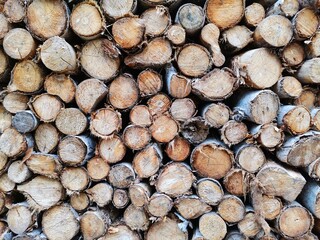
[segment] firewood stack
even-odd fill
[[[113,239],[180,240],[265,239],[316,240],[320,234],[320,112],[320,59],[319,0],[263,0],[257,1],[231,0],[87,0],[83,1],[43,0],[2,0],[0,18],[0,99],[0,239],[29,240]]]

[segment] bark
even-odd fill
[[[28,110],[26,111],[20,111],[15,114],[12,119],[12,125],[15,129],[21,133],[28,133],[33,131],[38,127],[39,121],[32,112],[33,111]]]
[[[188,78],[182,75],[178,75],[177,71],[173,66],[172,64],[168,64],[165,70],[166,70],[165,78],[167,86],[167,90],[170,95],[171,96],[177,98],[182,98],[186,97],[190,94],[192,89],[191,86],[191,79]]]
[[[318,159],[316,160],[311,163],[306,167],[305,166],[305,170],[310,177],[316,179],[316,180],[320,179],[320,159]]]
[[[317,218],[319,218],[320,214],[320,187],[318,183],[314,181],[308,181],[304,187],[301,193],[298,198],[300,203],[306,208]]]

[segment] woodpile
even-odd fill
[[[223,240],[277,240],[318,240],[320,233],[320,0],[263,0],[255,1],[233,0],[43,0],[0,0],[0,239],[9,240],[123,240]]]

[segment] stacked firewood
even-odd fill
[[[2,0],[0,16],[0,76],[1,80],[0,127],[0,239],[29,240],[113,239],[146,240],[299,239],[316,240],[320,235],[320,94],[320,59],[319,0],[263,0],[257,1],[231,0],[99,0],[72,1],[54,0]]]

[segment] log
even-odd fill
[[[306,167],[305,166],[305,170],[310,177],[317,180],[320,179],[320,159],[317,159],[311,163]]]
[[[209,22],[211,22],[218,26],[221,30],[222,29],[230,28],[236,25],[242,18],[244,14],[244,8],[245,10],[244,2],[241,0],[230,0],[226,2],[221,2],[214,0],[207,0],[205,6],[206,16]]]
[[[122,125],[122,121],[121,114],[117,111],[115,110],[111,107],[107,106],[106,108],[101,108],[91,114],[90,124],[90,128],[91,134],[104,139],[109,137],[113,135],[114,133],[118,133],[121,129]]]
[[[294,16],[299,10],[299,1],[297,0],[286,0],[282,1],[277,1],[269,8],[267,12],[267,16],[274,15],[282,15],[290,18]]]
[[[238,25],[226,30],[222,33],[222,40],[224,43],[224,47],[228,52],[229,53],[234,53],[239,51],[244,48],[254,40],[252,38],[253,32],[245,26],[241,25]]]
[[[299,40],[303,40],[312,37],[316,32],[319,22],[318,18],[314,10],[310,8],[304,8],[297,12],[296,14],[292,20],[293,29],[294,31],[294,35],[295,39]],[[306,29],[305,25],[307,23],[308,25],[307,24],[308,27]]]
[[[53,2],[49,0],[41,1],[43,0],[35,0],[30,3],[27,8],[26,17],[25,19],[27,28],[32,35],[40,41],[44,41],[54,36],[61,36],[67,33],[69,22],[69,10],[67,5],[65,1],[61,1]]]
[[[87,188],[87,187],[89,183],[90,182],[88,173],[86,169],[81,167],[65,167],[61,172],[60,178],[61,182],[61,183],[66,190],[68,194],[73,193],[71,192],[81,191]]]
[[[162,90],[163,84],[162,76],[157,72],[151,69],[146,69],[142,71],[141,71],[137,77],[137,82],[139,90],[141,97],[147,97],[152,96],[156,94]]]
[[[132,204],[126,208],[126,209],[123,215],[124,217],[124,221],[128,227],[130,227],[131,230],[145,231],[148,229],[149,225],[149,221],[148,216],[143,207],[137,207]]]
[[[320,214],[320,197],[319,199],[320,193],[320,187],[318,183],[314,181],[308,181],[304,187],[301,193],[298,198],[299,202],[306,208],[317,218],[319,218]]]
[[[234,230],[235,231],[230,231],[225,238],[227,240],[245,240],[246,238],[241,232]]]
[[[163,115],[156,118],[153,123],[150,127],[151,134],[154,139],[160,143],[167,143],[174,139],[174,137],[178,135],[179,127],[178,123],[170,116],[166,115]]]
[[[237,79],[231,69],[227,68],[220,69],[216,68],[211,71],[199,79],[194,79],[192,82],[192,92],[197,95],[201,98],[208,101],[220,101],[225,99],[232,95],[234,91],[238,88],[239,84]]]
[[[148,9],[141,14],[140,17],[142,19],[145,26],[145,35],[148,36],[153,37],[157,37],[163,35],[171,24],[171,16],[168,8],[161,5],[158,5],[157,7],[151,8]]]
[[[57,179],[60,175],[62,168],[62,166],[57,155],[50,154],[36,153],[32,153],[30,157],[25,162],[28,168],[35,174],[37,174],[45,176],[50,178]]]
[[[48,94],[59,96],[63,102],[68,103],[72,102],[75,96],[76,90],[76,84],[72,78],[68,75],[62,74],[53,73],[47,76],[46,77],[44,83],[44,90],[46,90]]]
[[[170,95],[171,96],[175,98],[184,98],[188,96],[191,92],[192,88],[191,87],[191,79],[187,78],[186,77],[182,75],[178,75],[177,71],[173,66],[172,64],[168,64],[166,68],[165,67],[166,72],[165,77],[166,78],[167,90]]]
[[[124,208],[129,204],[130,200],[130,199],[128,195],[128,191],[124,189],[115,189],[113,193],[112,204],[113,204],[115,208],[119,209],[123,209]]]
[[[226,190],[231,194],[237,196],[242,197],[246,196],[249,190],[249,182],[252,177],[252,175],[243,170],[238,168],[235,168],[230,170],[224,178],[223,180],[223,184]]]
[[[127,51],[131,51],[137,49],[143,41],[146,28],[145,22],[139,18],[133,17],[125,17],[118,20],[113,24],[112,29],[112,34],[115,41],[120,48]]]
[[[221,217],[223,220],[230,224],[234,224],[237,223],[242,220],[245,216],[246,210],[245,211],[245,206],[241,200],[241,199],[233,195],[228,195],[226,194],[221,201],[218,206],[218,208],[217,212]]]
[[[147,204],[146,207],[147,212],[151,215],[155,217],[162,218],[166,216],[169,213],[173,206],[173,202],[171,198],[165,194],[159,193],[154,193],[149,199]]]
[[[169,111],[171,115],[174,119],[178,121],[183,122],[193,117],[196,113],[196,107],[194,102],[189,98],[184,98],[180,99],[177,99],[172,102],[171,106]]]
[[[8,162],[8,158],[1,150],[0,153],[0,172],[2,173],[5,169]]]
[[[31,172],[28,167],[24,162],[18,160],[11,163],[7,171],[8,175],[8,177],[12,182],[17,183],[17,184],[22,183],[29,179],[31,176]]]
[[[115,0],[101,0],[100,3],[101,8],[108,19],[113,21],[120,18],[130,15],[135,12],[137,5],[137,0],[126,0],[120,3],[119,1]]]
[[[112,201],[113,189],[108,183],[104,182],[100,182],[90,188],[86,189],[85,192],[88,196],[90,200],[90,201],[94,202],[101,208],[106,206]]]
[[[233,164],[234,158],[232,151],[228,149],[221,143],[215,140],[209,140],[203,143],[202,143],[195,147],[191,154],[190,161],[192,168],[196,170],[199,175],[203,177],[207,177],[215,179],[219,179],[224,177],[231,168]]]
[[[98,239],[101,240],[115,240],[119,239],[128,238],[134,240],[140,240],[140,237],[137,232],[133,231],[127,226],[125,224],[121,224],[114,227],[110,227],[107,233],[107,234],[100,238]]]
[[[8,128],[6,129],[5,129],[0,137],[0,151],[4,153],[7,157],[15,157],[20,155],[26,151],[28,147],[28,145],[26,137],[13,128]]]
[[[84,40],[91,40],[97,38],[104,33],[106,26],[104,16],[98,4],[92,1],[85,1],[87,2],[82,2],[73,7],[70,17],[70,26],[74,33]]]
[[[224,195],[224,193],[223,189],[221,185],[217,180],[209,178],[202,178],[197,181],[195,186],[197,194],[203,201],[210,205],[215,206],[219,204],[222,199]]]
[[[105,160],[110,164],[119,162],[123,159],[126,153],[126,148],[120,136],[114,134],[110,137],[106,139],[101,139],[97,146],[97,151],[101,157]]]
[[[199,218],[199,230],[205,239],[223,240],[227,233],[227,227],[225,222],[218,214],[214,212],[210,212],[205,214]]]
[[[317,72],[316,74],[316,69],[318,69],[320,64],[320,58],[314,58],[304,62],[299,69],[297,73],[297,77],[300,82],[307,84],[316,84],[320,83],[320,77],[319,79]]]
[[[181,25],[185,30],[188,36],[189,35],[194,35],[201,30],[204,25],[205,21],[205,16],[203,8],[197,5],[190,3],[186,3],[181,6],[178,10],[175,18],[175,22]]]
[[[10,30],[12,27],[12,26],[8,20],[7,19],[4,13],[2,12],[1,11],[0,18],[0,39],[1,41]]]
[[[317,93],[315,90],[309,87],[304,87],[302,91],[302,92],[299,97],[293,100],[293,104],[296,105],[301,105],[305,107],[310,110],[316,106],[317,104],[317,97],[318,99]]]
[[[16,184],[12,181],[9,179],[8,174],[5,173],[0,176],[0,188],[1,192],[6,193],[8,193],[14,190],[16,186]]]
[[[312,128],[316,130],[319,130],[320,128],[320,114],[319,110],[320,110],[319,108],[315,108],[310,111],[310,112],[312,119]]]
[[[189,77],[201,77],[205,75],[210,69],[212,65],[211,57],[209,51],[205,48],[202,46],[198,44],[193,44],[189,43],[191,44],[186,44],[181,48],[179,52],[176,53],[176,61],[179,68],[182,73],[183,74]]]
[[[4,53],[3,48],[0,48],[0,82],[6,82],[7,80],[6,78],[10,71],[8,67],[9,67],[9,57]],[[0,15],[0,25],[1,23],[1,13]]]
[[[87,194],[83,192],[77,193],[72,194],[70,198],[70,204],[73,209],[79,212],[81,212],[85,210],[89,206],[90,202],[90,200]]]
[[[276,197],[266,195],[262,195],[261,202],[261,209],[263,217],[267,220],[272,220],[276,219],[279,215],[283,207],[282,200]]]
[[[66,109],[61,109],[61,110],[58,114],[55,121],[56,126],[59,131],[66,135],[78,135],[82,133],[86,130],[88,123],[87,117],[78,109],[76,108],[64,108]]]
[[[187,196],[183,196],[179,197],[175,200],[174,205],[177,210],[181,215],[183,218],[188,219],[195,219],[201,216],[206,213],[210,212],[212,210],[211,206],[204,202],[202,199],[195,195],[191,195]]]
[[[85,240],[96,239],[104,235],[107,229],[107,228],[103,214],[101,212],[97,210],[98,211],[88,211],[83,214],[80,219],[80,227],[82,235]]]
[[[60,139],[60,135],[56,127],[49,123],[41,123],[37,128],[34,133],[35,144],[38,150],[42,153],[49,153],[53,152],[56,148],[58,144]]]
[[[96,156],[92,158],[87,162],[87,173],[91,180],[94,181],[98,181],[106,179],[107,175],[109,174],[110,166],[107,161],[102,158],[98,156]]]
[[[13,233],[18,234],[23,234],[33,223],[33,218],[32,213],[28,208],[28,207],[21,204],[17,204],[10,208],[7,214],[7,220],[8,226]]]
[[[298,98],[301,94],[303,89],[301,83],[295,77],[289,76],[285,76],[281,78],[277,81],[277,83],[272,88],[274,92],[278,95],[280,99],[284,99],[293,98],[293,99]]]
[[[220,131],[221,137],[221,139],[224,143],[230,147],[231,145],[235,145],[243,141],[247,138],[248,134],[248,130],[246,124],[242,122],[238,122],[234,120],[231,120],[226,123],[223,126]]]
[[[181,126],[181,130],[182,136],[186,139],[192,144],[198,144],[204,141],[207,137],[209,133],[209,128],[202,117],[193,117],[184,122]]]
[[[22,60],[28,58],[33,58],[36,52],[36,49],[37,45],[35,41],[32,37],[30,33],[26,30],[22,28],[15,28],[11,30],[5,35],[5,36],[3,40],[3,48],[6,54],[10,57],[17,60]]]
[[[259,49],[250,50],[240,55],[236,56],[232,59],[232,67],[237,77],[241,77],[245,82],[247,86],[257,89],[263,89],[268,88],[274,85],[280,78],[282,72],[282,68],[281,63],[278,57],[265,48],[257,48]],[[265,59],[262,62],[261,59]]]
[[[133,125],[136,125],[144,127],[149,127],[152,123],[153,119],[152,118],[151,113],[148,107],[144,105],[135,105],[131,110],[129,115],[130,121]]]
[[[160,147],[155,143],[154,143],[147,146],[143,149],[135,154],[135,155],[132,162],[134,171],[135,171],[139,178],[148,178],[154,176],[158,171],[162,163],[163,155]]]
[[[22,22],[24,19],[26,15],[26,4],[18,0],[9,0],[7,1],[6,1],[3,7],[3,12],[10,23],[15,23]]]
[[[174,24],[170,26],[169,27],[165,34],[166,37],[173,45],[178,46],[182,45],[185,43],[186,39],[186,30],[179,24]]]
[[[281,50],[280,49],[280,54],[282,62],[285,67],[291,67],[296,66],[302,63],[306,56],[306,54],[303,45],[296,41],[294,41],[290,43]]]
[[[171,197],[177,197],[182,195],[188,193],[192,185],[195,180],[195,178],[192,172],[187,165],[183,163],[174,162],[170,162],[164,166],[160,171],[156,184],[156,190],[160,193],[166,194]]]
[[[0,104],[0,133],[3,133],[5,129],[10,128],[12,124],[12,114],[6,110],[2,104]]]
[[[110,41],[106,39],[96,39],[87,42],[82,49],[81,54],[80,61],[83,71],[89,75],[90,77],[98,79],[107,82],[109,81],[117,75],[119,71],[120,64],[119,51],[114,44]]]
[[[160,116],[165,113],[170,109],[171,104],[171,100],[166,94],[160,93],[159,93],[149,99],[147,102],[148,107],[152,115],[152,116],[156,117]]]
[[[131,75],[127,74],[123,74],[114,79],[109,86],[108,99],[110,103],[113,107],[117,109],[124,110],[130,108],[132,108],[137,102],[139,98],[139,90],[137,85],[136,82]]]
[[[151,134],[153,133],[150,133],[149,129],[141,126],[133,125],[129,125],[124,129],[122,138],[125,145],[129,148],[133,150],[140,150],[144,148],[150,143],[151,139]]]
[[[146,44],[143,49],[139,52],[135,54],[129,55],[124,59],[124,63],[129,67],[135,69],[156,68],[160,68],[162,67],[170,61],[172,53],[172,48],[169,41],[160,37],[156,38],[155,38]],[[162,54],[158,54],[160,51]]]
[[[215,128],[219,128],[226,124],[230,117],[231,111],[228,106],[224,104],[219,102],[220,103],[211,103],[207,105],[205,105],[203,109],[201,114],[205,121],[208,126]]]
[[[246,7],[244,13],[244,19],[246,23],[249,27],[256,27],[265,17],[265,10],[263,6],[257,2],[255,2]]]
[[[93,157],[95,144],[92,138],[89,137],[85,135],[80,135],[82,136],[67,136],[62,139],[59,143],[58,146],[57,153],[61,161],[65,164],[69,166],[78,166],[84,164],[85,162]]]
[[[49,239],[56,240],[60,239],[71,240],[79,231],[79,223],[77,219],[77,215],[73,209],[67,204],[61,204],[63,205],[58,205],[51,208],[44,212],[43,218],[41,223],[43,227],[44,233]]]
[[[255,214],[253,210],[248,208],[245,216],[237,225],[239,230],[244,236],[248,238],[252,238],[256,236],[260,231],[261,230],[261,226],[259,222],[258,222]]]
[[[284,140],[285,135],[282,128],[278,128],[275,123],[268,123],[270,124],[258,125],[254,126],[254,125],[250,128],[250,132],[252,136],[262,147],[267,149],[270,151],[272,151],[281,146]]]
[[[176,161],[180,162],[185,160],[189,156],[191,151],[190,148],[190,144],[187,140],[182,137],[178,136],[175,137],[175,138],[168,143],[167,144],[165,150],[165,151],[167,155],[172,161]]]
[[[129,191],[128,191],[131,202],[134,206],[135,207],[139,208],[140,207],[144,207],[148,202],[149,198],[151,194],[151,190],[149,186],[147,184],[143,183],[136,183],[130,186],[129,187]]]
[[[110,183],[113,187],[120,188],[128,188],[135,180],[136,176],[131,164],[127,163],[117,163],[111,167],[109,172],[108,179]]]
[[[26,111],[20,111],[15,114],[12,118],[12,126],[19,132],[25,134],[23,133],[28,133],[33,131],[38,127],[39,121],[32,112],[33,111],[28,110]]]
[[[26,110],[28,107],[27,103],[29,102],[29,97],[20,93],[12,92],[13,93],[8,93],[4,98],[2,103],[4,108],[9,112],[11,113],[15,113]]]
[[[310,58],[315,58],[320,56],[319,47],[320,41],[320,33],[317,29],[317,32],[311,37],[310,41],[306,46],[306,53],[309,59]]]

